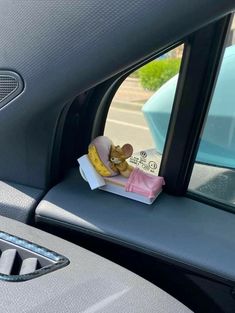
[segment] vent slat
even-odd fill
[[[18,85],[18,83],[15,77],[10,76],[0,75],[0,103],[9,96],[17,89]]]
[[[10,275],[16,258],[17,253],[16,249],[9,249],[4,251],[3,251],[0,258],[0,273],[7,275]]]
[[[24,259],[22,263],[19,275],[29,274],[30,273],[34,272],[37,268],[38,263],[38,259],[36,258],[26,258],[28,259]]]
[[[29,280],[43,275],[68,265],[70,261],[65,257],[47,249],[36,244],[19,237],[0,231],[0,281],[16,282],[20,282]]]

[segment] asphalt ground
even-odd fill
[[[126,143],[130,143],[133,147],[135,152],[147,149],[154,148],[154,143],[150,132],[141,109],[142,106],[132,105],[133,104],[126,105],[126,108],[118,103],[113,102],[110,108],[106,123],[105,131],[105,135],[111,139],[115,145],[122,145]]]

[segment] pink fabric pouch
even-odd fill
[[[157,196],[158,193],[162,190],[162,186],[165,185],[164,177],[156,176],[144,172],[138,168],[134,168],[125,186],[125,190],[129,192],[133,192],[138,194],[143,195],[149,198],[153,198]]]

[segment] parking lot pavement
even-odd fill
[[[226,204],[235,207],[235,192],[234,188],[235,182],[235,171],[232,169],[218,167],[206,164],[195,163],[189,186],[189,191],[195,192],[201,196],[204,196],[213,199],[217,201],[221,201]]]
[[[134,151],[140,151],[145,149],[149,149],[154,147],[154,143],[152,139],[151,134],[149,130],[143,114],[141,111],[141,106],[130,109],[130,105],[127,105],[128,109],[124,109],[123,106],[117,105],[113,102],[110,108],[106,124],[105,131],[105,135],[109,137],[116,145],[122,145],[126,143],[130,143],[134,146]]]

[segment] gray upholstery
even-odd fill
[[[109,261],[86,250],[70,243],[24,224],[2,217],[0,220],[0,229],[50,249],[65,256],[70,259],[70,264],[63,268],[25,282],[12,282],[0,281],[0,312],[11,313],[19,312],[24,313],[53,313],[57,312],[64,313],[99,313],[125,313],[152,313],[182,313],[191,312],[186,307],[157,287],[123,268]]]
[[[23,79],[25,88],[21,94],[1,109],[0,116],[0,179],[11,181],[40,188],[46,188],[50,179],[50,169],[55,165],[52,161],[53,149],[55,142],[55,133],[65,103],[82,92],[89,89],[151,54],[181,39],[186,35],[208,23],[223,16],[235,7],[234,0],[183,0],[179,1],[171,0],[137,0],[133,1],[121,0],[81,0],[77,1],[59,0],[42,0],[38,1],[16,0],[5,0],[0,2],[0,69],[11,69],[17,72]]]
[[[0,215],[12,218],[25,223],[29,222],[30,218],[34,215],[34,210],[36,205],[43,195],[43,191],[42,190],[16,184],[7,182],[0,181]]]
[[[203,271],[235,282],[235,215],[186,198],[178,198],[162,194],[153,205],[149,206],[99,190],[91,191],[87,183],[80,178],[79,170],[75,169],[67,179],[53,188],[40,203],[36,210],[36,218],[38,222],[50,223],[85,232],[130,246],[139,249],[143,249],[149,253],[157,256],[183,265],[192,269]]]

